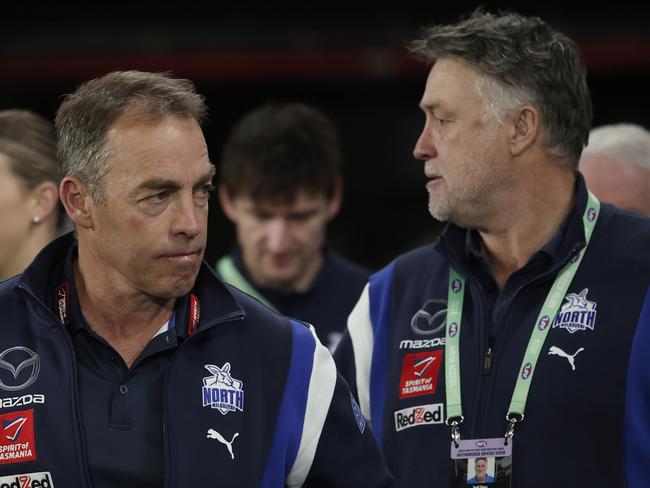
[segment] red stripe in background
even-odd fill
[[[195,81],[268,80],[315,80],[345,78],[350,79],[388,79],[396,77],[419,75],[426,71],[426,67],[411,57],[405,50],[396,48],[354,48],[331,50],[326,49],[297,51],[286,50],[264,51],[225,51],[181,53],[154,53],[51,54],[12,55],[0,57],[0,82],[62,82],[84,80],[114,70],[138,69],[148,71],[171,71],[178,76],[189,77]],[[631,38],[625,39],[586,40],[579,43],[590,72],[641,70],[650,70],[650,39]]]

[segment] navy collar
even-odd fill
[[[562,223],[554,235],[535,253],[530,257],[529,262],[535,258],[542,257],[552,261],[554,256],[558,255],[562,247],[563,241],[570,223],[573,219],[576,206],[572,210]],[[482,247],[482,241],[479,232],[473,229],[469,229],[465,234],[465,256],[470,259],[479,260],[483,260]]]
[[[581,173],[575,172],[575,189],[576,199],[573,207],[554,235],[535,253],[530,257],[528,264],[534,260],[545,259],[548,263],[547,270],[555,270],[560,268],[579,250],[585,246],[584,226],[581,219],[588,201],[588,191]],[[475,230],[461,228],[449,222],[439,237],[435,245],[436,250],[441,254],[463,275],[475,272],[477,263],[483,260],[481,250],[481,241],[479,233]]]
[[[66,310],[68,316],[63,320],[64,324],[72,334],[83,330],[94,333],[91,326],[87,321],[81,310],[79,301],[74,273],[73,265],[78,256],[76,240],[70,247],[65,259],[63,276],[61,278],[61,284],[55,289],[55,295],[58,299],[55,305],[57,314],[60,316],[62,310]],[[176,317],[174,331],[176,336],[181,339],[185,339],[189,334],[192,324],[190,320],[190,309],[191,295],[186,295],[176,300],[174,313]],[[62,298],[65,303],[58,303]]]
[[[54,240],[44,248],[16,281],[16,286],[24,289],[47,307],[58,318],[50,326],[55,327],[61,325],[60,300],[65,298],[62,292],[68,282],[67,311],[71,311],[73,304],[71,300],[72,295],[76,301],[72,268],[72,262],[76,255],[77,243],[72,231]],[[185,326],[192,323],[192,318],[199,314],[198,331],[210,327],[222,322],[245,317],[244,311],[229,289],[216,275],[209,265],[204,261],[201,266],[197,279],[191,293],[177,300],[176,308],[178,314],[176,318],[176,324]],[[197,300],[200,307],[198,311],[194,305]]]

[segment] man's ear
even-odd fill
[[[341,176],[337,175],[334,188],[333,194],[328,203],[328,208],[327,217],[328,221],[334,218],[338,213],[340,209],[342,203],[343,189],[343,180]]]
[[[30,191],[30,200],[32,207],[32,215],[36,222],[42,222],[46,220],[55,212],[59,199],[58,190],[56,184],[50,181],[44,181]]]
[[[233,200],[224,184],[218,184],[218,196],[221,207],[224,213],[228,219],[234,222],[237,220],[237,211],[234,204]]]
[[[93,228],[93,222],[91,208],[94,202],[86,187],[77,177],[65,176],[61,182],[59,189],[60,197],[67,214],[72,221],[77,227],[86,228]]]
[[[540,134],[540,115],[537,109],[531,105],[527,104],[519,108],[514,112],[510,121],[511,125],[510,136],[510,145],[512,156],[519,156],[532,146],[537,140]]]

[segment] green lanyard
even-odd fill
[[[219,276],[222,280],[234,286],[255,298],[272,310],[278,312],[277,308],[250,283],[246,279],[239,271],[233,261],[232,257],[226,255],[219,260],[216,265],[216,269]]]
[[[523,358],[506,419],[509,423],[506,433],[506,440],[513,437],[515,424],[523,420],[526,401],[539,356],[552,322],[556,315],[571,282],[581,262],[592,235],[600,211],[600,202],[589,192],[588,202],[583,217],[583,222],[586,242],[585,248],[570,260],[558,274],[540,311]],[[463,422],[460,380],[460,358],[459,343],[465,286],[465,281],[454,268],[450,267],[449,281],[445,357],[446,400],[447,410],[446,423],[451,426],[453,439],[456,444],[460,438],[459,424]]]

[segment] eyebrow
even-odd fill
[[[159,190],[176,191],[183,186],[176,181],[162,178],[152,178],[141,183],[133,190],[133,194],[136,194],[144,190],[148,190],[159,191]],[[204,174],[192,188],[197,188],[204,185],[213,178],[216,172],[215,166],[211,164],[210,169],[204,173]]]
[[[432,112],[438,109],[444,109],[444,108],[440,102],[436,102],[428,103],[420,102],[419,107],[422,111],[427,112]]]
[[[204,174],[199,180],[197,184],[195,184],[193,188],[197,188],[204,185],[208,182],[211,182],[216,173],[216,168],[214,164],[210,163],[210,169],[204,173]]]
[[[175,190],[179,189],[181,185],[179,185],[177,181],[162,179],[154,178],[143,182],[134,189],[136,193],[142,190]]]

